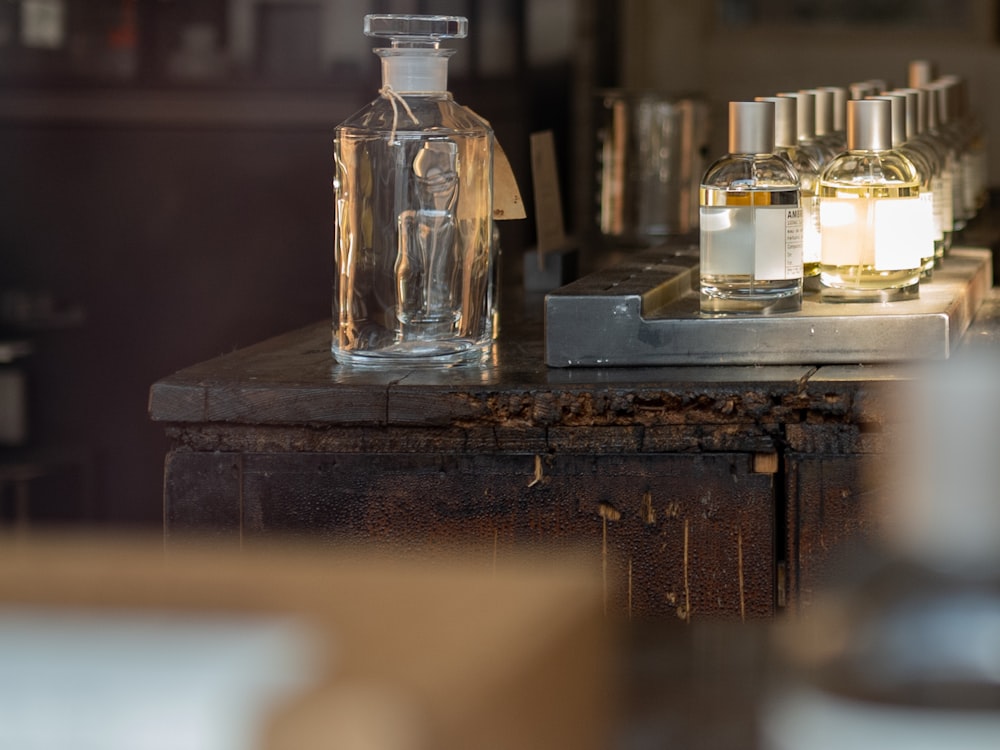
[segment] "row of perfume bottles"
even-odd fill
[[[759,97],[753,101],[729,103],[729,153],[707,169],[700,188],[701,257],[701,310],[705,313],[773,313],[800,310],[803,286],[817,279],[823,301],[891,301],[918,295],[920,278],[928,279],[950,250],[952,239],[986,202],[985,149],[981,129],[969,114],[963,81],[952,76],[921,81],[911,64],[911,87],[891,90],[878,81]]]

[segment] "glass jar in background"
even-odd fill
[[[650,245],[668,236],[689,234],[698,228],[698,183],[703,172],[709,141],[708,105],[698,96],[672,96],[665,94],[611,89],[597,93],[596,194],[597,224],[602,236],[612,242],[628,245]]]

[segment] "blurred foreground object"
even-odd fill
[[[200,750],[314,748],[416,750],[425,748],[606,747],[607,733],[608,648],[599,579],[570,560],[516,561],[499,566],[465,558],[391,560],[350,551],[270,544],[226,555],[194,543],[164,551],[161,539],[47,537],[0,545],[0,712],[0,745],[7,747]]]
[[[766,747],[773,750],[845,748],[983,750],[1000,747],[1000,454],[1000,359],[977,355],[961,357],[924,373],[911,394],[915,420],[890,471],[896,479],[886,507],[885,544],[858,574],[848,576],[785,634],[792,671],[775,696],[765,719]]]

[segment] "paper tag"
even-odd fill
[[[566,244],[566,239],[563,222],[561,198],[558,180],[553,132],[549,130],[530,134],[530,143],[538,253],[541,255],[548,251],[563,248]]]
[[[493,159],[494,163],[493,186],[494,199],[493,214],[493,220],[510,220],[526,218],[526,212],[511,165],[499,142],[494,137]],[[488,124],[487,120],[466,106],[466,109]]]
[[[494,201],[493,216],[494,220],[510,220],[526,218],[526,212],[511,165],[498,141],[494,140],[494,174],[493,183]]]

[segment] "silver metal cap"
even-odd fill
[[[876,95],[880,90],[874,85],[872,81],[863,81],[849,84],[850,99],[863,99],[868,96]]]
[[[815,96],[815,134],[818,136],[825,136],[834,133],[834,104],[835,106],[834,91],[827,89],[820,88],[808,90]]]
[[[926,112],[921,110],[924,103],[921,90],[912,88],[898,88],[888,93],[903,96],[906,102],[905,111],[905,131],[908,139],[921,134],[925,128],[926,118]]]
[[[907,78],[909,87],[919,87],[927,85],[936,78],[936,74],[935,67],[932,61],[926,60],[914,60],[909,62],[908,67],[908,74]]]
[[[892,148],[891,106],[889,101],[880,99],[865,99],[861,100],[852,100],[847,103],[847,145],[849,150],[886,150]]]
[[[935,130],[941,126],[942,122],[939,112],[939,102],[938,97],[933,89],[928,86],[922,86],[918,89],[924,92],[924,97],[926,109],[926,122],[928,130]]]
[[[728,133],[729,153],[736,154],[766,154],[773,153],[775,145],[775,123],[774,104],[770,102],[751,101],[729,102],[729,129]]]
[[[834,132],[844,132],[846,129],[846,102],[848,98],[848,91],[845,87],[839,86],[826,86],[819,89],[823,91],[830,91],[833,95],[833,116]]]
[[[892,147],[896,148],[903,144],[906,140],[906,95],[897,93],[890,93],[869,98],[871,99],[889,101],[891,110],[891,133]]]
[[[798,140],[810,140],[815,138],[815,94],[803,91],[801,92],[782,92],[777,95],[795,99],[797,104],[796,122]]]
[[[927,90],[936,103],[936,108],[937,124],[940,126],[947,125],[955,120],[955,100],[950,86],[947,82],[941,81],[935,81],[927,86]]]
[[[774,142],[776,147],[794,147],[797,142],[796,117],[796,100],[788,97],[774,96],[772,97],[756,97],[755,101],[773,103],[775,108],[775,117]]]

